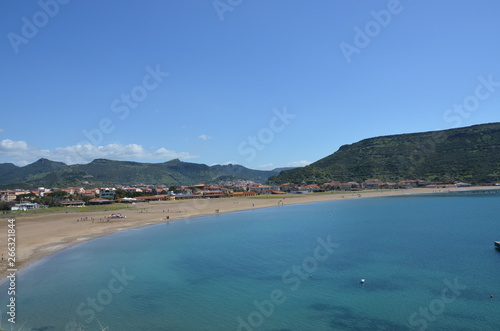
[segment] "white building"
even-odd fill
[[[114,189],[106,188],[105,189],[101,189],[99,193],[99,198],[104,199],[114,199],[115,194],[115,190]]]
[[[47,208],[47,206],[36,203],[28,202],[22,202],[18,204],[15,204],[12,208],[11,206],[11,210],[20,210],[25,211],[31,209],[36,209]]]
[[[15,201],[16,199],[16,192],[14,191],[0,191],[0,201],[8,201],[6,202]]]

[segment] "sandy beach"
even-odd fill
[[[279,196],[235,198],[205,199],[143,203],[128,207],[121,210],[90,212],[78,212],[69,208],[67,213],[44,213],[38,216],[30,216],[16,215],[15,219],[16,237],[16,267],[19,271],[32,262],[69,246],[94,238],[130,229],[157,223],[182,220],[188,221],[194,217],[261,208],[274,207],[282,204],[286,205],[342,199],[350,199],[385,196],[408,195],[457,191],[465,191],[477,189],[496,189],[500,187],[478,187],[474,188],[430,189],[422,188],[399,190],[346,192],[298,194],[291,194]],[[0,264],[0,275],[2,280],[6,275],[8,251],[7,247],[8,219],[4,218],[0,220],[0,252],[4,259]],[[111,213],[121,213],[127,217],[120,219],[114,218],[106,220]]]

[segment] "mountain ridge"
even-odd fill
[[[174,159],[161,163],[146,163],[131,161],[120,161],[105,159],[96,159],[86,164],[78,164],[70,165],[42,158],[26,166],[19,167],[11,163],[0,163],[0,186],[5,188],[33,186],[50,186],[55,187],[93,185],[140,184],[191,185],[201,183],[217,183],[221,181],[240,179],[279,185],[286,182],[305,183],[322,183],[330,181],[354,181],[361,182],[367,179],[374,178],[389,182],[394,182],[407,179],[421,179],[438,182],[455,182],[462,181],[474,184],[500,181],[500,122],[443,130],[397,134],[367,138],[351,144],[342,145],[337,151],[305,167],[289,169],[277,168],[269,171],[249,169],[240,165],[215,165],[211,166]]]
[[[5,188],[47,186],[51,187],[82,186],[87,183],[98,186],[125,184],[129,185],[140,184],[163,184],[171,186],[190,185],[201,183],[217,183],[223,180],[234,180],[239,179],[260,182],[265,182],[270,176],[278,174],[280,170],[253,170],[240,165],[218,165],[210,166],[203,164],[184,162],[178,159],[174,159],[161,163],[147,163],[131,161],[120,161],[99,158],[85,164],[67,165],[63,163],[42,158],[21,168],[11,163],[0,163],[0,186]]]
[[[373,178],[391,182],[408,179],[426,179],[432,181],[449,183],[463,181],[475,184],[500,181],[500,123],[488,123],[465,127],[443,130],[398,134],[367,138],[351,144],[341,146],[337,151],[307,166],[282,172],[278,175],[270,178],[269,183],[278,184],[286,182],[304,183],[321,183],[331,181],[355,181],[360,182]]]

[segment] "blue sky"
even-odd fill
[[[3,119],[0,123],[0,161],[24,165],[43,157],[67,163],[86,163],[96,158],[153,162],[164,162],[174,158],[196,163],[215,164],[237,163],[255,169],[305,165],[335,152],[340,146],[375,136],[435,130],[499,121],[500,101],[500,25],[498,21],[500,2],[495,0],[457,1],[404,0],[400,1],[252,0],[90,1],[64,0],[10,1],[0,3],[1,66],[0,85],[2,92],[0,103]]]

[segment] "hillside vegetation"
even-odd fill
[[[177,159],[162,163],[146,163],[123,161],[115,161],[104,159],[97,159],[87,164],[80,164],[70,165],[45,159],[41,159],[23,167],[18,167],[10,163],[0,164],[0,186],[10,188],[14,187],[18,188],[39,186],[56,187],[81,186],[87,182],[95,186],[101,186],[121,184],[163,184],[171,186],[188,185],[203,183],[217,183],[223,180],[231,180],[240,179],[258,182],[265,182],[271,176],[280,172],[275,170],[268,171],[252,170],[239,165],[220,165],[210,166],[202,164],[183,162]]]
[[[334,153],[305,167],[284,171],[269,179],[269,183],[278,184],[287,182],[302,183],[321,183],[334,180],[343,182],[352,181],[361,182],[366,179],[375,178],[385,181],[392,182],[407,179],[426,179],[431,181],[451,183],[461,181],[474,184],[500,181],[500,122],[447,130],[376,137],[367,139],[348,145],[342,146]]]

